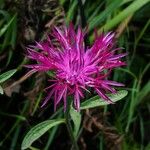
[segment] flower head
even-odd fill
[[[51,85],[47,88],[48,94],[42,106],[44,106],[53,96],[54,100],[54,104],[55,110],[58,103],[63,100],[64,104],[64,109],[66,109],[67,97],[68,95],[72,95],[74,99],[74,105],[77,110],[81,109],[80,108],[80,102],[81,98],[84,98],[84,91],[88,91],[88,88],[95,90],[99,96],[103,98],[106,102],[112,103],[111,99],[106,96],[106,92],[109,91],[115,94],[116,90],[111,86],[122,86],[123,84],[113,81],[107,80],[107,78],[112,69],[126,64],[119,60],[127,54],[114,54],[121,49],[119,48],[114,48],[115,44],[114,33],[108,32],[110,33],[100,35],[96,37],[94,44],[90,48],[86,47],[84,43],[84,39],[85,33],[79,27],[76,33],[72,24],[67,28],[66,26],[62,29],[55,27],[52,34],[53,38],[58,41],[58,46],[54,45],[49,37],[46,42],[37,42],[35,46],[30,46],[28,49],[28,58],[32,59],[37,61],[37,64],[28,65],[28,67],[33,69],[35,71],[53,71],[55,75],[54,75],[53,79],[49,81]],[[38,49],[40,51],[35,51],[34,49]]]

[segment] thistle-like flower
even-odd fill
[[[48,94],[42,106],[44,106],[50,99],[54,99],[54,110],[56,107],[62,100],[64,103],[64,110],[66,110],[67,96],[72,95],[74,100],[74,105],[77,110],[81,109],[80,108],[80,100],[84,98],[84,92],[90,89],[95,90],[98,95],[102,98],[109,103],[112,103],[111,99],[109,99],[106,95],[107,92],[115,93],[117,91],[111,86],[123,86],[123,84],[115,82],[116,81],[111,81],[107,79],[112,69],[126,64],[120,60],[120,59],[126,55],[125,53],[121,54],[114,54],[122,48],[115,48],[116,43],[114,37],[115,34],[110,32],[106,34],[103,34],[99,36],[96,36],[94,44],[90,47],[86,47],[84,43],[84,39],[85,33],[79,27],[76,33],[72,24],[70,24],[68,28],[64,27],[62,29],[55,27],[52,34],[53,38],[57,41],[59,45],[55,46],[52,42],[52,40],[48,37],[47,41],[43,42],[37,42],[35,46],[28,47],[28,58],[32,59],[37,61],[37,64],[28,65],[27,67],[31,68],[35,71],[51,71],[54,73],[54,77],[50,81],[50,86],[46,88]],[[38,48],[38,51],[33,50]]]

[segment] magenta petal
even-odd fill
[[[53,94],[55,89],[52,89],[44,101],[44,103],[40,106],[43,107],[44,107],[50,99],[52,95]]]
[[[115,55],[108,59],[110,60],[113,61],[111,60],[116,60],[121,58],[127,55],[127,53],[123,53],[125,54],[121,54]]]
[[[116,35],[112,32],[106,34],[102,34],[99,36],[96,32],[95,41],[92,46],[86,47],[84,41],[85,32],[79,27],[76,31],[73,25],[74,24],[70,23],[69,27],[64,26],[60,28],[55,27],[51,35],[43,42],[36,42],[35,46],[30,45],[27,49],[27,57],[31,60],[36,62],[30,65],[26,65],[27,68],[31,68],[31,71],[45,71],[45,72],[49,71],[53,72],[53,79],[48,80],[50,85],[45,89],[48,94],[42,106],[42,107],[46,105],[51,98],[54,102],[54,109],[55,111],[57,106],[63,99],[64,107],[65,112],[67,105],[67,96],[74,96],[74,105],[76,110],[80,111],[80,100],[84,98],[85,92],[90,92],[89,90],[94,89],[98,94],[102,98],[109,103],[112,103],[111,98],[107,97],[106,92],[116,93],[114,86],[125,86],[121,83],[118,83],[114,81],[110,81],[106,80],[109,76],[113,69],[121,66],[126,65],[121,59],[127,55],[126,53],[119,53],[120,48],[115,47],[116,43],[114,36]],[[57,46],[53,41],[54,40],[57,41]],[[53,40],[51,38],[49,37],[53,37]]]
[[[103,83],[114,86],[124,86],[124,84],[113,81],[110,81],[107,80],[103,81]]]
[[[74,104],[77,111],[81,110],[80,109],[80,97],[78,92],[76,90],[74,98]]]
[[[59,89],[58,96],[56,101],[56,105],[59,103],[63,96],[66,91],[66,87],[62,88],[64,89]]]
[[[95,89],[99,96],[101,97],[106,101],[111,104],[111,103],[115,103],[112,101],[110,101],[112,100],[103,93],[105,92],[103,92],[96,88],[97,89]]]

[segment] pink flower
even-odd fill
[[[48,36],[47,42],[40,42],[35,45],[28,48],[28,58],[32,59],[37,61],[37,64],[28,65],[27,67],[31,68],[35,71],[53,71],[54,75],[53,80],[49,80],[51,85],[47,88],[48,94],[42,106],[44,106],[53,96],[54,102],[54,109],[63,99],[64,105],[64,110],[66,110],[67,96],[72,95],[74,99],[74,105],[77,110],[81,109],[80,108],[80,99],[84,97],[84,91],[90,91],[87,89],[94,89],[100,97],[109,103],[113,102],[106,96],[106,92],[116,93],[116,90],[111,86],[123,86],[123,84],[108,80],[107,79],[112,69],[126,64],[119,60],[127,54],[114,54],[122,48],[114,48],[115,44],[114,33],[109,32],[105,36],[104,34],[97,36],[93,46],[89,47],[89,48],[85,46],[84,41],[84,37],[85,33],[79,27],[76,33],[72,24],[68,27],[64,27],[62,30],[55,27],[52,35],[54,39],[58,41],[59,46],[54,46],[54,45]],[[38,51],[33,50],[38,48]]]

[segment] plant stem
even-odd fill
[[[69,108],[69,104],[68,107],[65,113],[66,123],[67,129],[69,133],[70,138],[72,142],[73,146],[72,148],[75,150],[79,150],[79,148],[77,144],[77,142],[73,134],[72,126],[71,125],[70,121]]]

